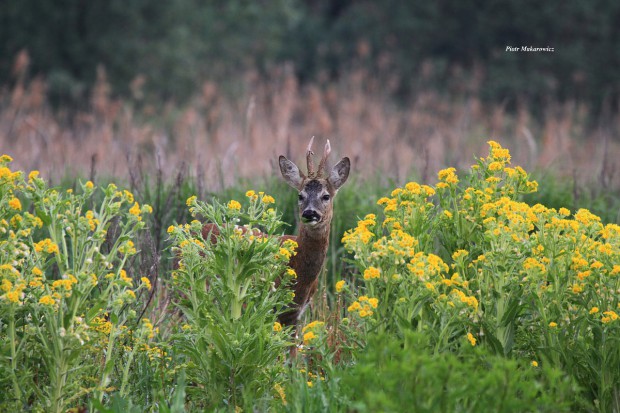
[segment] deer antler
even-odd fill
[[[312,151],[312,147],[314,139],[314,135],[310,141],[307,147],[306,158],[307,158],[307,162],[308,176],[310,176],[314,175],[314,165],[313,158],[314,152]]]
[[[327,158],[329,155],[331,151],[331,147],[329,139],[328,139],[325,145],[324,152],[318,168],[317,174],[320,175],[324,172],[324,169]]]

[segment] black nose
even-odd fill
[[[302,214],[302,219],[307,222],[315,221],[319,221],[320,220],[320,216],[317,211],[311,210],[304,210]]]

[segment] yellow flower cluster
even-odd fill
[[[92,210],[88,210],[85,215],[86,221],[90,231],[95,231],[100,222],[99,221],[95,216],[94,212]]]
[[[364,271],[364,275],[363,276],[364,280],[368,280],[376,278],[379,278],[381,274],[379,269],[371,266]]]
[[[227,206],[230,210],[234,210],[239,211],[241,210],[241,205],[238,201],[234,200],[230,200]]]
[[[275,256],[276,259],[281,259],[285,261],[289,261],[292,256],[296,255],[296,250],[298,246],[297,242],[291,239],[287,239],[287,240],[283,242],[278,252]],[[296,273],[295,276],[296,278]]]
[[[35,251],[38,252],[45,252],[50,254],[59,252],[59,249],[57,244],[53,243],[51,239],[48,238],[34,244]]]
[[[606,323],[610,323],[610,322],[618,320],[619,316],[618,315],[615,311],[610,310],[608,311],[603,312],[603,313],[604,316],[601,318],[601,322]]]
[[[361,318],[368,317],[373,315],[372,309],[376,309],[379,302],[377,298],[370,298],[366,296],[360,296],[357,301],[355,301],[349,306],[347,310],[351,313],[357,313]]]
[[[362,220],[358,221],[356,229],[346,231],[342,239],[342,242],[350,246],[349,248],[359,251],[363,250],[365,245],[368,244],[374,235],[372,229],[376,224],[376,218],[374,214],[369,214]]]
[[[344,280],[339,280],[335,285],[336,292],[339,293],[342,291],[346,284]]]
[[[469,342],[472,345],[470,346],[475,346],[477,342],[476,338],[470,333],[468,332],[466,337]]]
[[[152,288],[152,286],[150,280],[146,277],[141,277],[141,281],[143,285],[144,285],[146,289],[150,291]]]
[[[122,244],[119,248],[119,252],[122,254],[127,255],[133,255],[137,253],[137,251],[132,240],[128,240]]]
[[[110,333],[112,328],[112,324],[109,320],[104,317],[94,317],[91,323],[91,327],[96,331],[104,335],[109,335]]]
[[[342,240],[347,251],[353,254],[354,261],[364,282],[360,293],[386,298],[385,305],[410,317],[415,312],[407,306],[423,297],[438,314],[446,312],[469,323],[497,323],[505,316],[506,300],[519,298],[524,294],[535,294],[546,309],[553,308],[555,313],[540,318],[539,329],[571,328],[584,320],[601,323],[607,328],[617,328],[620,282],[620,226],[615,224],[604,225],[599,217],[584,209],[572,213],[568,208],[553,209],[539,204],[530,205],[517,199],[520,195],[537,190],[537,185],[520,166],[510,166],[511,158],[509,151],[491,140],[489,156],[478,160],[467,177],[468,187],[462,189],[455,168],[447,168],[438,173],[439,183],[433,188],[411,183],[393,190],[389,196],[379,199],[378,204],[383,207],[383,221],[370,214],[357,223],[356,227],[346,232]],[[372,306],[360,298],[348,306],[349,312],[365,316],[372,314]],[[336,284],[336,292],[343,291],[344,281]],[[474,346],[476,338],[469,334],[466,339]],[[438,196],[431,202],[428,197],[434,195]]]
[[[456,170],[453,166],[439,171],[438,176],[439,182],[436,187],[439,189],[444,189],[456,185],[459,181],[458,177],[456,174]]]
[[[303,341],[305,345],[309,345],[318,338],[317,334],[324,329],[325,323],[321,321],[316,320],[303,327],[302,331],[303,337]]]

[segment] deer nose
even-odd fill
[[[321,216],[318,212],[314,210],[308,209],[309,210],[304,210],[302,214],[302,220],[307,223],[310,222],[316,222],[320,221]]]

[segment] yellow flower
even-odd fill
[[[133,280],[129,277],[127,275],[126,271],[123,269],[121,269],[120,272],[120,278],[123,283],[130,287],[134,286],[133,285]]]
[[[119,247],[119,252],[128,255],[132,255],[137,253],[137,251],[134,245],[133,241],[129,240]]]
[[[269,195],[265,195],[262,197],[262,201],[263,203],[268,205],[269,204],[275,203],[275,199],[271,196]]]
[[[468,251],[460,249],[462,250],[460,250],[455,251],[452,255],[452,259],[455,261],[459,259],[461,257],[468,255]]]
[[[34,170],[30,172],[28,176],[29,181],[31,181],[39,176],[39,174],[40,174],[38,170]]]
[[[34,244],[35,250],[36,252],[57,253],[59,252],[59,249],[57,245],[51,241],[52,240],[48,238]]]
[[[558,210],[558,213],[563,216],[567,216],[570,215],[570,210],[569,210],[566,208],[563,207]]]
[[[593,307],[589,312],[589,314],[595,314],[599,312],[599,308],[597,307]]]
[[[356,301],[350,305],[347,309],[347,311],[352,312],[356,311],[362,308],[361,307],[360,302]]]
[[[550,322],[549,325],[550,328],[555,328],[557,327],[557,323],[555,322]]]
[[[55,304],[55,300],[49,295],[44,295],[46,296],[41,297],[39,301],[40,304],[51,306]]]
[[[324,325],[325,324],[323,321],[315,320],[308,324],[302,329],[302,333],[304,333],[308,330],[312,330],[316,328],[316,327],[320,327]]]
[[[445,216],[449,219],[453,217],[453,215],[450,211],[446,210],[443,211],[444,216]]]
[[[19,297],[20,293],[16,291],[10,291],[6,293],[5,296],[9,302],[15,303],[19,303]]]
[[[304,344],[308,345],[310,343],[315,339],[318,337],[314,334],[315,333],[311,331],[309,332],[304,334],[303,337]]]
[[[85,187],[88,189],[93,189],[94,185],[92,181],[91,182],[90,180],[85,183]]]
[[[337,282],[335,286],[336,292],[339,293],[341,292],[345,285],[345,281],[343,280],[341,280]]]
[[[538,362],[536,360],[532,360],[531,362],[531,366],[534,367],[538,367]]]
[[[363,278],[366,280],[367,280],[380,277],[380,270],[374,267],[368,267],[364,272]]]
[[[501,162],[496,161],[489,163],[488,169],[491,171],[499,171],[503,169],[503,166]]]
[[[456,169],[452,167],[438,171],[438,179],[448,184],[455,184],[459,182],[458,178],[456,174]]]
[[[278,254],[278,255],[286,258],[287,260],[290,259],[290,258],[292,254],[288,249],[284,248],[280,248]]]
[[[229,209],[238,211],[241,209],[241,205],[238,201],[234,200],[230,200],[232,201],[229,201],[228,205],[227,205]]]
[[[135,202],[131,209],[130,207],[129,213],[135,216],[139,217],[141,211],[138,202]]]
[[[130,203],[132,203],[134,202],[134,198],[133,194],[129,191],[127,190],[123,190],[123,195],[128,199],[126,200]]]
[[[307,381],[307,386],[311,388],[312,386],[313,388],[313,382],[311,381]]]
[[[601,321],[604,323],[608,323],[617,320],[619,317],[617,313],[613,311],[606,311],[602,314],[606,316],[601,319]]]
[[[22,206],[20,200],[17,198],[12,198],[8,203],[9,207],[10,207],[15,210],[21,210],[22,208]]]
[[[29,286],[33,288],[38,288],[43,286],[43,284],[41,280],[39,279],[35,279],[29,282]]]
[[[188,206],[192,206],[196,200],[197,198],[198,197],[194,195],[194,196],[189,197],[186,201],[186,205]]]
[[[170,225],[167,229],[167,233],[171,233],[173,232],[175,227],[174,225]]]
[[[274,322],[273,329],[274,332],[278,332],[282,330],[282,326],[279,322],[275,321],[277,322]]]
[[[146,286],[147,290],[151,290],[152,286],[150,280],[146,277],[142,277],[141,280],[142,283]]]
[[[291,268],[287,268],[286,273],[287,271],[287,274],[293,278],[297,278],[297,274],[294,269]]]
[[[470,333],[467,333],[467,340],[470,342],[471,346],[475,346],[477,341],[475,337]]]
[[[9,163],[13,161],[13,158],[10,156],[6,154],[2,154],[4,155],[0,156],[0,162],[5,163]]]
[[[368,302],[372,308],[377,308],[378,306],[378,299],[376,298],[370,298],[369,297]]]
[[[42,270],[37,267],[33,267],[32,270],[32,274],[35,276],[42,276],[43,274]]]

